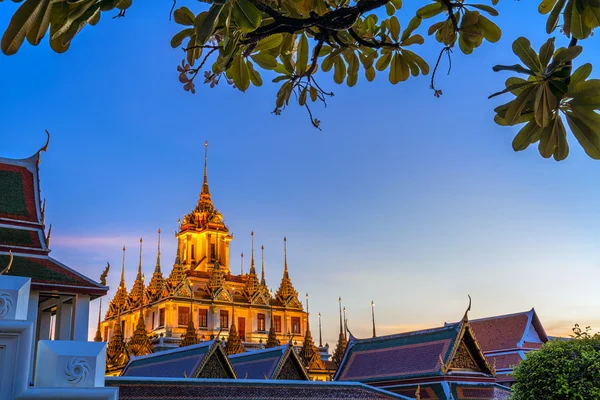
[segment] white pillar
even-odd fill
[[[61,302],[57,307],[56,320],[55,340],[71,340],[71,330],[73,309],[73,305]]]
[[[38,340],[49,340],[50,338],[51,315],[51,311],[40,311],[39,314],[38,336]]]
[[[31,291],[29,294],[29,303],[27,315],[27,320],[33,323],[33,338],[37,337],[35,333],[37,328],[38,313],[39,303],[39,292],[35,291]],[[36,340],[34,339],[32,345],[31,358],[30,365],[34,365],[35,355],[37,344]],[[33,381],[33,368],[30,368],[29,373],[29,382]]]
[[[74,298],[75,306],[73,318],[73,323],[72,340],[79,341],[88,341],[89,323],[89,310],[90,296],[83,294],[79,294]]]

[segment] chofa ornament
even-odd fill
[[[63,372],[66,380],[73,385],[77,385],[86,379],[90,371],[90,367],[87,361],[81,358],[74,358],[69,361],[66,364]]]
[[[0,293],[0,319],[4,318],[10,311],[13,305],[13,301],[11,296],[9,294],[5,293]]]

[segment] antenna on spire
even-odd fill
[[[344,321],[344,336],[347,341],[347,323],[346,312],[346,308],[344,305],[343,309]]]
[[[342,302],[341,295],[338,300],[339,302],[339,311],[340,329],[340,335],[343,335],[344,329],[343,331],[342,313]]]
[[[309,308],[309,295],[307,291],[305,296],[306,300],[306,304],[307,322],[307,331],[309,328],[310,319]]]

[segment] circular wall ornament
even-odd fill
[[[0,293],[0,319],[4,318],[9,312],[13,306],[13,302],[12,298],[9,294],[5,293]]]
[[[77,385],[82,382],[86,379],[90,371],[90,367],[87,361],[81,358],[74,358],[69,361],[66,364],[63,372],[66,380],[73,385]]]

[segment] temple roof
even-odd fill
[[[408,399],[410,398],[355,382],[328,382],[261,380],[243,379],[234,380],[220,379],[189,379],[141,378],[106,377],[106,387],[119,387],[119,400],[159,400],[179,398],[188,400],[205,399],[346,399],[371,399],[375,400],[394,399]]]
[[[199,376],[210,357],[216,357],[228,372],[231,378],[236,378],[235,372],[229,363],[219,340],[212,340],[198,344],[160,352],[151,354],[144,356],[132,358],[123,371],[120,376],[177,378],[188,377],[190,378]]]
[[[534,309],[529,310],[529,311],[474,320],[470,321],[476,336],[484,352],[490,352],[508,349],[527,348],[539,348],[541,343],[528,343],[527,338],[533,329],[542,343],[548,342],[548,337]]]
[[[40,197],[40,193],[38,168],[40,151],[46,150],[47,144],[31,157],[23,159],[0,158],[0,218],[0,266],[6,266],[10,257],[9,252],[13,252],[14,258],[13,263],[8,275],[16,275],[32,278],[32,289],[41,290],[65,291],[80,293],[89,293],[94,298],[107,294],[108,287],[101,285],[52,258],[48,256],[50,235],[51,228],[46,236],[44,221],[44,209]]]
[[[413,378],[443,376],[452,368],[457,357],[465,357],[473,365],[473,369],[479,369],[483,375],[492,377],[493,373],[478,345],[468,322],[464,321],[454,324],[448,324],[444,327],[366,339],[358,339],[351,337],[343,359],[335,375],[335,380],[355,380],[363,382],[394,380],[404,380]]]
[[[414,398],[418,387],[420,399],[435,400],[508,400],[510,397],[510,389],[501,385],[491,383],[467,382],[456,383],[444,382],[439,382],[435,383],[422,383],[418,384],[402,385],[393,389],[397,393],[409,397]]]
[[[297,354],[289,344],[266,349],[247,352],[229,356],[230,361],[237,373],[239,379],[278,379],[278,376],[286,362],[293,362],[304,380],[310,380]]]

